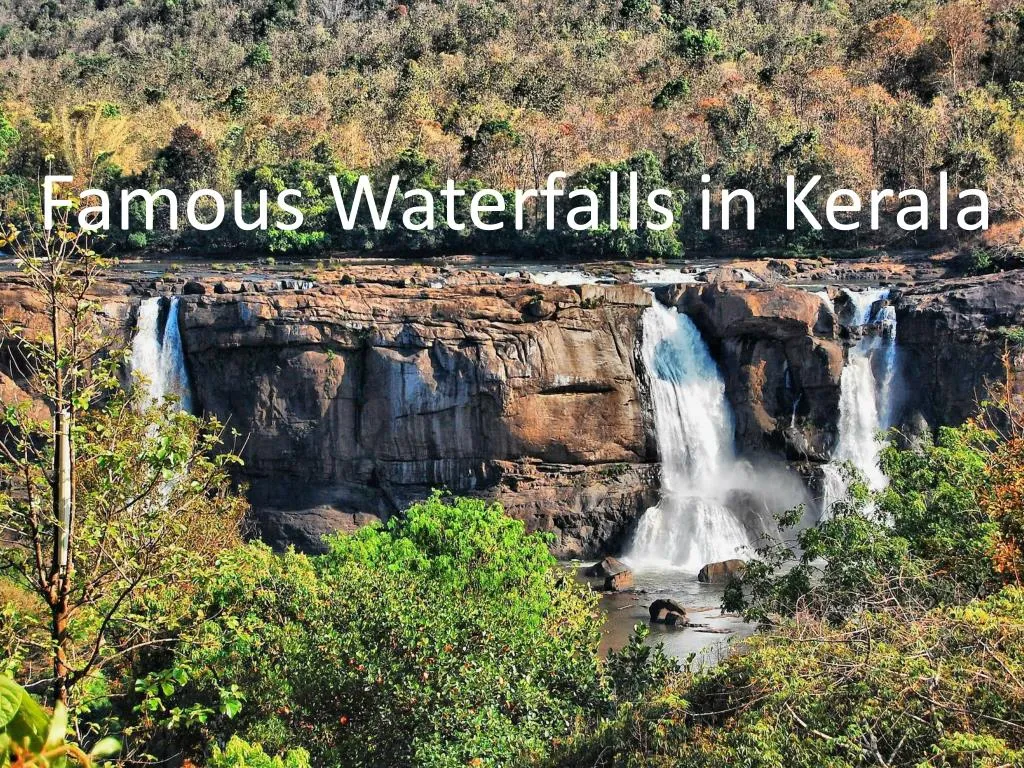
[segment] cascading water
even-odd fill
[[[892,426],[896,415],[898,370],[895,309],[889,304],[876,305],[890,296],[888,288],[859,292],[845,291],[853,309],[850,327],[861,331],[863,335],[855,346],[851,348],[841,378],[839,438],[830,463],[824,467],[823,513],[846,494],[847,480],[841,468],[841,463],[848,462],[861,473],[871,490],[883,489],[887,481],[879,463],[881,446],[877,433]]]
[[[732,415],[726,399],[724,382],[697,328],[688,317],[656,301],[643,315],[642,357],[649,379],[657,440],[662,464],[661,502],[646,511],[640,521],[627,557],[635,566],[672,567],[694,572],[709,562],[735,557],[738,549],[750,543],[746,529],[725,502],[725,496],[733,487],[729,480],[736,476]]]
[[[826,289],[820,289],[822,290],[812,291],[812,295],[819,297],[830,312],[834,312],[835,307],[831,297]]]
[[[169,302],[166,319],[161,330],[160,323],[161,299],[157,297],[144,300],[139,307],[136,333],[133,341],[130,366],[133,374],[144,380],[146,389],[145,405],[163,402],[169,396],[174,397],[180,409],[189,412],[193,409],[191,385],[185,362],[178,317],[179,302],[177,297],[172,297]]]

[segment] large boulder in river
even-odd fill
[[[728,559],[728,560],[706,564],[701,569],[698,575],[698,581],[702,583],[717,584],[725,583],[734,577],[741,577],[745,571],[746,564],[743,560],[737,559]]]
[[[598,562],[584,570],[584,575],[588,577],[597,578],[605,578],[629,570],[627,566],[619,560],[611,556],[607,556]]]
[[[675,626],[684,626],[688,624],[687,614],[685,608],[675,601],[670,599],[658,599],[651,604],[649,608],[650,622]]]
[[[632,588],[634,584],[633,572],[627,569],[617,573],[606,577],[603,586],[604,591],[611,592],[618,592]]]
[[[623,563],[614,557],[608,556],[583,571],[584,575],[591,578],[604,578],[603,591],[615,592],[624,590],[632,587],[634,582],[632,571]]]

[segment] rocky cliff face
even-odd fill
[[[946,424],[957,424],[976,413],[978,402],[985,397],[989,383],[1005,381],[1008,365],[1015,381],[1010,382],[1021,393],[1020,374],[1024,374],[1024,356],[1021,343],[1014,341],[1012,330],[1024,328],[1024,270],[966,279],[945,280],[904,289],[897,298],[898,338],[907,390],[914,394],[906,403],[904,421],[934,428]]]
[[[265,539],[314,548],[324,532],[358,524],[373,516],[384,518],[434,487],[495,498],[534,529],[555,533],[555,551],[562,556],[585,556],[615,544],[656,496],[657,474],[639,389],[634,353],[640,313],[651,299],[636,286],[546,288],[515,281],[502,284],[437,288],[337,285],[279,293],[184,296],[178,309],[197,403],[249,437],[242,450],[251,499]]]
[[[387,517],[435,487],[496,499],[533,529],[552,532],[557,555],[584,557],[616,549],[658,495],[659,470],[644,377],[636,359],[641,314],[652,299],[642,288],[630,285],[550,287],[467,272],[446,275],[440,288],[434,274],[397,274],[375,267],[372,275],[323,282],[182,280],[168,284],[116,279],[99,287],[101,321],[130,339],[142,295],[178,292],[181,329],[197,407],[215,414],[244,436],[245,480],[262,535],[271,543],[316,548],[323,533]],[[841,376],[848,339],[828,301],[801,289],[724,281],[661,288],[658,297],[693,316],[719,365],[735,415],[737,446],[744,455],[768,454],[811,466],[828,460],[837,438]],[[1004,377],[1003,353],[1018,372],[1024,370],[1024,356],[1005,329],[1024,328],[1024,273],[1009,273],[902,288],[895,296],[901,364],[909,393],[904,422],[920,429],[958,423],[971,414],[987,382]],[[31,328],[40,306],[16,279],[0,284],[0,305],[6,318]],[[10,363],[17,350],[0,345],[0,401],[22,400],[29,396]]]
[[[745,454],[782,453],[787,459],[815,463],[826,462],[837,440],[842,371],[848,347],[854,341],[838,317],[844,314],[844,297],[833,290],[835,309],[818,295],[798,288],[723,281],[667,288],[659,292],[659,298],[694,317],[726,379],[727,393],[735,414],[737,446]],[[898,420],[904,430],[912,433],[960,423],[975,414],[991,383],[1005,381],[1008,363],[1017,394],[1024,394],[1024,346],[1014,341],[1012,330],[1024,328],[1024,271],[979,277],[941,280],[898,290],[891,294],[897,317],[898,364],[903,394]]]
[[[691,316],[700,329],[726,381],[726,393],[735,414],[737,448],[744,454],[772,453],[793,460],[826,461],[836,438],[841,378],[844,356],[836,315],[821,297],[800,289],[781,286],[771,288],[734,282],[713,283],[668,288],[659,293],[659,299],[674,305]]]

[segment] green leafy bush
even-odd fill
[[[297,746],[308,750],[315,764],[329,766],[464,766],[477,759],[494,766],[520,766],[540,761],[605,705],[606,696],[596,652],[600,632],[594,597],[562,572],[548,552],[544,537],[526,534],[522,523],[506,517],[498,506],[462,498],[449,505],[436,495],[383,526],[328,538],[329,553],[317,558],[291,553],[278,556],[257,543],[229,554],[195,600],[196,629],[180,645],[174,669],[151,673],[143,680],[141,709],[171,726],[177,742],[190,740],[197,751],[209,740],[236,734],[277,754]]]
[[[703,65],[709,62],[722,48],[722,40],[715,30],[699,30],[693,27],[687,27],[681,31],[677,40],[676,47],[677,53],[686,61],[695,65]]]
[[[10,121],[4,112],[0,107],[0,168],[6,162],[9,152],[18,142],[20,138],[19,134]]]
[[[212,756],[206,764],[206,768],[309,768],[310,764],[308,754],[302,749],[290,751],[283,757],[279,756],[268,756],[259,745],[251,745],[237,737],[232,737],[223,750],[215,746]]]
[[[882,451],[881,466],[891,482],[878,498],[879,511],[891,522],[894,534],[907,540],[911,554],[929,563],[934,576],[930,581],[934,587],[964,592],[969,597],[981,594],[998,586],[991,557],[999,527],[979,505],[979,494],[988,482],[986,447],[993,442],[994,436],[971,424],[958,428],[941,428],[935,441],[910,450],[901,450],[891,445]]]
[[[675,103],[688,97],[690,93],[690,84],[688,78],[684,77],[680,77],[670,81],[658,92],[653,101],[653,106],[657,109],[665,109]]]
[[[1018,723],[1024,704],[1024,590],[1010,588],[986,600],[914,615],[895,612],[868,613],[835,627],[806,616],[747,642],[743,651],[708,671],[683,675],[569,752],[558,765],[569,768],[701,766],[705,768],[734,768],[739,765],[779,768],[850,768],[873,765],[1010,766],[1024,762],[1024,735]]]

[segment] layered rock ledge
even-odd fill
[[[182,296],[178,311],[197,403],[249,437],[242,449],[252,505],[265,540],[314,548],[323,533],[391,515],[433,487],[494,498],[533,529],[554,533],[554,549],[560,556],[587,556],[618,543],[657,494],[657,467],[639,389],[635,355],[640,314],[651,298],[636,286],[560,288],[514,283],[412,289],[381,284],[322,286],[299,291]]]
[[[586,557],[619,550],[643,511],[658,500],[659,466],[643,370],[638,361],[640,316],[652,298],[641,286],[622,284],[562,288],[477,270],[388,267],[315,280],[194,276],[157,280],[117,274],[96,288],[101,320],[129,341],[134,332],[138,305],[145,296],[175,294],[196,408],[216,415],[244,436],[242,473],[261,535],[272,544],[316,549],[324,533],[386,518],[435,487],[497,500],[534,530],[550,531],[556,555]],[[693,316],[722,372],[736,422],[737,448],[742,455],[762,454],[811,466],[827,461],[837,437],[842,368],[849,343],[832,304],[843,314],[841,294],[829,288],[829,300],[800,288],[719,280],[661,288],[657,297]],[[1019,340],[1024,322],[1024,271],[903,286],[892,295],[907,400],[901,422],[916,431],[956,423],[973,414],[988,385],[1024,368]],[[0,281],[0,307],[6,319],[31,328],[39,318],[39,302],[16,276]],[[15,345],[0,345],[0,397],[5,403],[29,396],[13,365]]]

